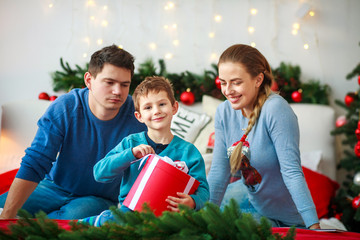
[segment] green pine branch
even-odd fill
[[[216,65],[212,65],[213,70],[206,70],[201,74],[197,74],[189,71],[185,71],[180,73],[171,73],[166,70],[166,66],[164,60],[161,59],[158,61],[159,69],[156,68],[155,64],[152,59],[148,59],[143,63],[141,63],[136,73],[134,74],[130,88],[130,94],[132,94],[138,84],[146,78],[144,77],[157,75],[158,76],[163,76],[169,79],[172,83],[174,90],[176,100],[180,101],[180,94],[188,90],[188,89],[194,93],[196,102],[201,101],[204,94],[209,95],[219,99],[224,99],[219,89],[216,88],[215,83],[215,79],[218,74]]]
[[[278,234],[273,234],[270,222],[266,218],[262,218],[259,224],[250,214],[242,214],[235,200],[231,199],[229,206],[225,206],[224,211],[221,211],[219,207],[208,202],[205,207],[199,211],[195,211],[182,205],[180,213],[172,212],[164,212],[162,216],[156,217],[148,208],[143,212],[130,212],[124,213],[115,208],[111,209],[115,217],[115,222],[107,223],[100,227],[94,227],[81,223],[71,222],[71,231],[67,231],[59,227],[55,221],[48,219],[44,213],[37,214],[34,220],[31,215],[23,211],[19,212],[21,218],[14,224],[9,227],[10,231],[8,232],[0,230],[0,238],[13,240],[18,239],[59,239],[63,240],[80,239],[150,239],[158,240],[165,239],[182,239],[186,240],[191,239],[207,240],[218,239],[257,239],[261,240],[270,239],[285,239],[290,240],[295,238],[295,228],[291,228],[285,236]]]
[[[325,105],[329,105],[329,96],[331,92],[330,86],[326,85],[327,84],[322,85],[319,81],[311,80],[305,84],[300,81],[301,72],[301,68],[297,65],[293,65],[288,63],[281,62],[279,67],[272,70],[273,75],[278,87],[279,94],[283,97],[290,103],[294,103],[294,102],[291,96],[294,91],[302,90],[302,99],[301,103],[321,104]]]
[[[81,88],[85,87],[84,80],[84,75],[87,71],[88,67],[88,64],[83,68],[78,65],[75,65],[75,69],[71,68],[68,62],[64,62],[62,58],[60,58],[60,66],[62,67],[63,71],[56,71],[52,73],[51,72],[51,76],[53,81],[53,89],[54,91],[58,91],[62,90],[67,91],[71,90],[73,88]]]
[[[194,93],[196,102],[202,101],[202,95],[208,95],[223,100],[225,99],[221,92],[215,85],[215,79],[218,75],[217,64],[212,64],[210,69],[204,70],[200,75],[189,71],[174,73],[167,71],[165,61],[162,59],[158,60],[157,64],[150,58],[139,65],[134,74],[129,93],[132,94],[138,84],[148,76],[163,76],[169,79],[172,83],[175,90],[175,98],[179,101],[182,93],[188,90]],[[303,98],[302,103],[324,104],[329,105],[328,97],[330,93],[330,87],[327,85],[322,85],[319,81],[311,80],[307,83],[302,83],[300,80],[301,70],[300,66],[288,64],[281,62],[279,67],[272,70],[276,81],[279,87],[280,94],[289,102],[293,102],[291,96],[292,92],[302,89]],[[64,90],[68,91],[74,88],[80,88],[84,87],[83,75],[87,71],[88,63],[84,69],[76,64],[74,69],[60,57],[60,65],[63,71],[56,71],[50,74],[53,80],[53,87],[54,91]]]
[[[346,78],[347,80],[351,80],[353,77],[358,76],[360,75],[360,62],[350,73],[346,75]]]

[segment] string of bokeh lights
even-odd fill
[[[311,17],[315,17],[315,12],[308,3],[303,3],[300,7],[297,14],[299,20],[307,15]],[[298,35],[301,30],[301,26],[299,22],[294,22],[292,25],[291,34],[295,36]],[[176,31],[178,27],[178,23],[172,23],[163,25],[163,29],[167,31]],[[164,11],[176,11],[176,3],[169,1],[164,6]],[[252,7],[249,11],[250,17],[254,17],[258,16],[258,9]],[[95,0],[86,0],[86,7],[97,7]],[[256,30],[255,26],[249,25],[247,28],[248,34],[251,36]],[[101,19],[101,25],[104,29],[110,25],[107,19]],[[175,48],[181,45],[179,39],[176,38],[172,40],[172,44]],[[148,45],[149,49],[153,50],[157,50],[157,44],[154,42],[150,42]],[[222,19],[222,15],[216,14],[213,19],[217,23],[221,23]],[[165,53],[164,58],[168,60],[172,59],[174,55],[169,51]],[[208,37],[211,39],[215,38],[216,34],[214,31],[208,32]],[[92,41],[89,36],[84,37],[84,41],[90,46]],[[99,38],[95,41],[97,45],[101,46],[104,42],[103,38]],[[309,43],[303,42],[303,48],[307,51],[310,47]],[[212,61],[217,59],[217,53],[211,53],[210,57]],[[89,20],[93,22],[99,18],[94,15],[90,15]],[[47,5],[50,8],[54,8],[55,4],[55,0],[51,0],[53,1]],[[99,8],[105,11],[109,10],[107,5],[103,5]],[[252,40],[249,44],[254,47],[256,47],[256,42]],[[83,53],[83,57],[87,59],[88,53]],[[119,48],[123,48],[123,46],[119,44]]]

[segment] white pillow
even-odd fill
[[[317,151],[312,151],[300,153],[301,163],[302,166],[307,167],[307,168],[317,172],[321,172],[319,169],[320,161],[321,163],[322,151],[320,150],[315,150]]]
[[[11,170],[19,168],[23,155],[4,154],[0,154],[0,174]]]
[[[212,160],[213,156],[213,153],[204,153],[206,154],[202,154],[203,159],[204,159],[206,172],[206,176],[208,174],[211,167]]]
[[[202,100],[202,104],[203,112],[210,116],[212,120],[209,123],[200,133],[196,140],[195,140],[194,144],[202,154],[206,153],[207,144],[211,133],[213,133],[215,130],[214,126],[214,122],[216,110],[219,104],[223,102],[223,101],[213,97],[207,95],[203,95]]]
[[[336,218],[333,217],[328,219],[324,218],[321,218],[320,221],[320,225],[321,229],[337,229],[347,231],[347,230],[343,223]]]
[[[171,130],[174,135],[176,135],[181,138],[192,143],[194,143],[195,140],[199,134],[200,131],[208,124],[211,119],[207,114],[203,113],[198,113],[181,106],[179,106],[178,112],[175,114],[172,120],[171,126]]]
[[[203,95],[202,99],[202,103],[203,111],[214,119],[215,118],[216,110],[219,104],[220,104],[225,101],[207,95]]]

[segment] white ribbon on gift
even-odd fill
[[[183,161],[174,161],[170,158],[166,156],[163,157],[155,154],[149,154],[143,157],[143,158],[132,161],[131,164],[136,162],[141,161],[139,165],[138,169],[140,169],[145,160],[151,155],[154,155],[164,161],[175,167],[185,173],[188,173],[188,168],[185,162]]]
[[[132,163],[136,162],[141,160],[139,167],[139,170],[145,159],[151,155],[155,155],[148,168],[141,180],[130,202],[128,207],[133,210],[134,210],[147,183],[157,164],[160,159],[165,161],[170,164],[176,167],[176,163],[178,162],[182,162],[184,161],[179,161],[175,162],[169,158],[167,157],[161,157],[155,154],[149,154],[140,159],[138,159],[131,162]],[[186,194],[190,194],[189,193],[196,180],[191,175],[186,186],[183,192]],[[188,169],[185,163],[186,162],[184,162],[186,169],[184,170],[188,171]],[[181,169],[177,167],[179,169],[182,171]]]

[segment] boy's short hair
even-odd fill
[[[105,63],[108,63],[113,65],[117,67],[123,68],[129,70],[131,73],[131,77],[133,77],[135,68],[134,65],[134,57],[128,52],[113,44],[113,45],[105,47],[100,50],[99,50],[92,54],[90,61],[88,70],[90,74],[94,77],[96,77],[98,73],[100,73],[101,72],[103,68]]]
[[[138,111],[140,110],[139,101],[140,97],[145,96],[147,96],[149,92],[153,92],[158,93],[161,91],[165,91],[172,105],[176,102],[174,95],[173,87],[170,81],[167,79],[163,77],[159,76],[153,76],[151,77],[146,77],[136,88],[132,96],[134,102],[135,110]]]

